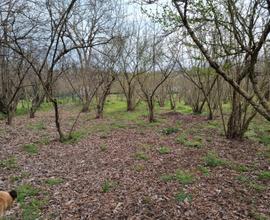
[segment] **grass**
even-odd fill
[[[101,144],[100,146],[100,150],[103,152],[107,151],[108,148],[106,144]]]
[[[15,157],[11,157],[9,158],[4,160],[0,160],[0,167],[5,168],[9,170],[18,168],[17,159]]]
[[[32,143],[33,144],[26,144],[23,146],[23,150],[29,154],[34,155],[38,153],[38,149],[37,145],[36,145]]]
[[[32,186],[28,184],[24,184],[26,185],[22,185],[17,188],[18,195],[17,200],[19,203],[23,203],[27,197],[32,197],[37,195],[39,191],[37,188],[35,188]]]
[[[138,160],[145,160],[145,161],[149,160],[149,158],[146,154],[146,153],[142,151],[139,151],[135,153],[135,158]]]
[[[175,179],[179,182],[183,184],[188,184],[193,183],[194,179],[193,175],[189,172],[180,170],[177,170],[175,174]]]
[[[31,123],[28,125],[28,129],[29,128],[34,131],[39,131],[47,129],[46,128],[45,124],[42,122],[38,122],[36,123]]]
[[[266,186],[265,186],[254,181],[251,181],[248,185],[249,187],[259,192],[261,192],[265,190],[266,190]]]
[[[22,185],[17,188],[18,195],[17,200],[20,204],[20,206],[22,210],[23,220],[34,220],[39,219],[41,213],[41,209],[47,202],[48,201],[38,198],[36,198],[40,192],[40,190],[28,184],[24,184],[26,185]]]
[[[260,119],[255,119],[250,125],[248,130],[245,134],[246,137],[254,141],[261,143],[266,146],[270,146],[270,131],[268,122],[264,120]]]
[[[259,137],[259,142],[265,145],[266,146],[270,146],[270,135],[268,134],[263,134],[263,135]]]
[[[258,178],[259,180],[268,181],[270,180],[270,171],[261,171],[258,176]]]
[[[181,191],[179,192],[178,192],[176,196],[176,200],[179,202],[190,201],[192,200],[192,195],[188,193]]]
[[[34,220],[39,219],[41,212],[42,207],[47,204],[47,201],[43,200],[36,199],[32,199],[31,201],[26,204],[24,204],[20,207],[23,209],[22,216],[23,214],[23,220]]]
[[[107,193],[108,192],[112,190],[110,189],[113,189],[116,185],[116,183],[109,180],[105,180],[102,184],[101,189],[103,193]]]
[[[180,183],[184,185],[190,184],[194,182],[194,177],[190,172],[181,170],[177,170],[174,174],[170,174],[161,176],[161,180],[166,181],[164,182],[174,181],[172,180],[177,181]]]
[[[64,142],[66,144],[74,144],[78,142],[86,136],[86,132],[81,130],[77,130],[77,131],[72,132],[69,139],[68,137]]]
[[[134,166],[134,170],[138,172],[141,172],[145,170],[145,166],[142,164],[137,164]]]
[[[170,127],[168,128],[166,128],[162,129],[162,134],[167,135],[168,135],[179,132],[179,129],[178,128]]]
[[[184,103],[185,102],[180,102],[182,103],[178,103],[176,109],[178,111],[184,114],[192,114],[192,108]]]
[[[231,168],[232,169],[239,172],[246,172],[250,170],[250,168],[249,168],[244,164],[235,163],[229,164],[228,162],[228,164]]]
[[[41,140],[40,138],[36,143],[43,145],[48,145],[50,142],[50,140],[48,136],[43,136],[42,138],[41,136]]]
[[[45,183],[50,186],[53,186],[58,185],[64,182],[64,180],[60,178],[50,178],[46,180]]]
[[[269,220],[270,216],[268,218],[266,215],[255,212],[253,212],[250,214],[253,219],[254,217],[254,220]]]
[[[210,172],[210,171],[207,167],[203,166],[200,165],[199,167],[198,165],[198,169],[203,175],[208,176]]]
[[[180,135],[176,140],[176,142],[182,144],[187,147],[196,148],[201,148],[203,144],[203,139],[201,137],[188,135],[184,133]]]
[[[161,180],[167,182],[171,181],[175,179],[173,174],[165,174],[167,175],[162,175],[160,178]]]
[[[259,192],[263,191],[267,188],[263,185],[258,183],[254,180],[247,176],[243,175],[239,175],[237,178],[237,180],[245,184],[248,188],[253,189]]]
[[[223,159],[219,158],[219,156],[214,152],[208,152],[206,156],[203,158],[205,166],[210,167],[214,167],[221,166],[226,164],[226,161]]]
[[[158,150],[159,153],[162,154],[167,154],[171,153],[171,149],[168,147],[162,146],[164,147],[160,147]]]
[[[10,180],[13,184],[14,183],[18,181],[22,181],[21,180],[30,176],[30,173],[26,172],[21,172],[20,175],[11,176]]]
[[[206,125],[204,125],[205,128],[210,129],[219,129],[220,127],[221,126],[219,121],[215,120],[210,120],[212,121],[208,121]]]

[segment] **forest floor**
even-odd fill
[[[18,190],[19,196],[17,201],[8,213],[7,219],[21,219],[25,220],[44,219],[61,219],[65,220],[88,219],[162,219],[166,220],[175,219],[225,219],[229,220],[238,219],[255,219],[259,220],[270,219],[270,148],[269,144],[270,128],[261,123],[255,124],[248,133],[250,139],[246,138],[242,141],[227,140],[222,133],[222,127],[219,120],[208,121],[205,116],[195,115],[190,114],[185,111],[171,112],[165,108],[158,111],[156,123],[148,124],[145,112],[125,113],[124,104],[119,105],[113,101],[102,119],[94,119],[94,113],[81,114],[72,140],[65,143],[60,143],[55,132],[53,111],[38,112],[35,119],[30,119],[25,115],[16,117],[11,127],[6,126],[4,121],[0,121],[0,189],[10,190],[14,188]],[[78,109],[66,106],[61,111],[61,118],[64,130],[68,131],[76,117]],[[264,132],[262,137],[258,137],[258,131]]]

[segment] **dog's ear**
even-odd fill
[[[10,195],[13,199],[14,201],[17,197],[17,192],[14,190],[13,190],[9,192]]]

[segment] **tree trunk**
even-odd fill
[[[100,119],[103,118],[103,109],[102,104],[98,104],[97,106],[96,119]]]
[[[170,109],[174,111],[176,110],[176,103],[174,99],[173,95],[170,95]]]
[[[45,96],[45,94],[44,94],[40,97],[38,94],[32,101],[32,103],[29,114],[30,118],[35,118],[35,114],[38,109],[41,105],[44,100]]]
[[[206,98],[206,102],[208,107],[209,112],[208,113],[208,120],[213,120],[213,113],[211,105],[211,103],[210,103],[208,98]]]
[[[55,113],[55,123],[57,130],[57,131],[59,135],[60,140],[62,143],[65,139],[65,137],[63,133],[62,132],[60,122],[59,113],[58,104],[56,99],[52,99],[51,101],[53,104],[54,109]]]
[[[81,112],[83,113],[85,113],[89,112],[90,104],[90,103],[91,102],[87,101],[83,103],[83,106]]]
[[[152,100],[148,100],[147,103],[148,104],[149,118],[148,118],[150,123],[151,123],[155,122],[154,111],[154,105]]]
[[[160,107],[164,107],[165,105],[165,100],[161,99],[158,101]]]
[[[241,124],[242,113],[240,97],[240,96],[234,89],[233,93],[232,108],[232,110],[228,121],[227,128],[227,132],[226,137],[229,139],[240,139],[242,138],[244,133],[242,129],[242,122]]]
[[[134,111],[135,107],[133,98],[130,92],[127,96],[127,111]]]
[[[6,124],[10,126],[11,124],[12,126],[13,116],[14,114],[12,110],[8,110],[7,115],[7,119]]]

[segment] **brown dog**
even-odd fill
[[[17,192],[13,190],[9,192],[1,191],[0,192],[0,217],[2,217],[6,211],[10,208],[14,201],[17,197]]]

